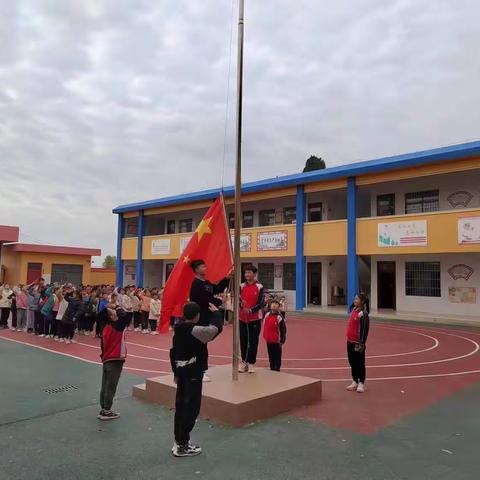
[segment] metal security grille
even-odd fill
[[[258,263],[258,279],[263,285],[265,289],[274,289],[274,263]]]
[[[430,191],[407,193],[405,196],[405,213],[408,214],[429,212],[438,211],[439,209],[439,190],[432,190]]]
[[[412,296],[437,297],[441,296],[440,262],[406,262],[406,267],[405,271],[406,279],[406,296]]]
[[[75,285],[79,285],[82,283],[83,271],[83,265],[61,264],[52,264],[51,282],[63,284],[69,282]]]
[[[48,387],[43,390],[43,392],[49,394],[53,394],[65,392],[73,390],[76,390],[80,387],[73,385],[64,385],[66,386],[52,387]]]

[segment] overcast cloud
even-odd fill
[[[231,9],[231,0],[0,0],[0,224],[20,225],[23,241],[103,248],[104,254],[115,253],[116,220],[110,210],[116,205],[195,190],[220,186],[224,143]],[[246,0],[245,90],[244,107],[244,180],[251,180],[301,171],[309,154],[322,155],[328,166],[466,141],[479,137],[480,113],[480,27],[480,3],[475,0],[337,0],[331,3],[314,0]],[[230,91],[230,113],[228,122],[226,184],[233,183],[233,159],[236,54],[234,37]]]

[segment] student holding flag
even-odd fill
[[[199,224],[193,236],[177,262],[166,283],[163,294],[159,328],[161,334],[169,331],[171,317],[183,317],[183,308],[188,300],[198,303],[201,310],[201,316],[200,325],[208,325],[210,321],[209,303],[216,304],[216,300],[212,301],[215,293],[222,293],[228,285],[233,274],[232,267],[233,263],[230,233],[228,228],[222,195],[211,206]]]

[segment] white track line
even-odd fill
[[[159,358],[148,357],[136,355],[127,352],[127,357],[130,358],[130,357],[135,358],[147,360],[163,362],[168,363],[170,364],[170,360],[167,360]],[[99,350],[99,346],[87,344],[88,343],[78,342],[77,340],[76,344]]]
[[[416,375],[410,376],[387,377],[367,378],[366,383],[373,381],[386,381],[397,380],[420,379],[433,378],[446,377],[459,376],[473,374],[479,374],[480,370],[473,370],[471,371],[467,371],[447,373],[437,374]],[[319,379],[323,382],[351,382],[352,380],[350,377],[345,379]]]
[[[429,335],[419,332],[411,330],[398,330],[398,331],[411,333],[423,336],[432,340],[434,343],[431,347],[415,351],[392,354],[385,354],[381,355],[367,356],[367,359],[378,358],[385,358],[403,356],[418,354],[427,352],[436,349],[439,345],[438,339]],[[298,361],[296,362],[305,361],[324,361],[347,360],[347,357],[325,357],[323,358],[284,358],[283,361]],[[158,347],[149,346],[127,341],[127,345],[131,345],[155,350],[163,352],[168,352],[171,350]],[[231,356],[209,354],[209,357],[214,358],[227,359],[231,359]],[[268,358],[258,357],[257,360],[264,361],[268,361]],[[299,369],[303,368],[297,367]]]
[[[480,345],[475,341],[465,337],[457,335],[445,333],[441,333],[441,334],[459,338],[467,341],[471,343],[475,346],[474,350],[473,350],[467,354],[455,357],[451,357],[446,359],[436,360],[431,361],[402,364],[376,365],[368,366],[368,369],[377,368],[392,368],[401,367],[420,366],[434,364],[457,361],[474,355],[480,350]],[[350,369],[349,365],[344,367],[284,367],[283,370],[348,370]]]
[[[44,347],[30,343],[2,336],[0,336],[0,339],[29,346],[52,353],[53,353],[67,357],[73,358],[91,364],[102,365],[102,362],[95,361],[86,359],[75,355],[62,352]],[[153,373],[166,374],[171,373],[171,372],[143,369],[130,367],[125,365],[124,368],[129,370],[136,371]]]

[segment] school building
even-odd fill
[[[302,310],[306,308],[330,309],[349,304],[358,290],[370,295],[372,312],[460,316],[480,320],[480,141],[457,145],[247,183],[242,186],[242,222],[241,259],[258,267],[260,280],[268,289],[285,293],[291,309]],[[221,190],[216,189],[120,206],[112,210],[118,217],[117,262],[117,283],[156,286],[163,284],[199,222]],[[224,189],[229,223],[233,227],[233,186]]]
[[[11,285],[28,284],[43,277],[47,283],[53,282],[64,283],[70,282],[76,285],[83,284],[89,284],[96,285],[105,283],[114,284],[114,273],[108,269],[96,269],[91,266],[93,256],[101,256],[101,250],[97,249],[18,243],[18,227],[15,243],[4,243],[1,247],[1,262],[0,281]]]

